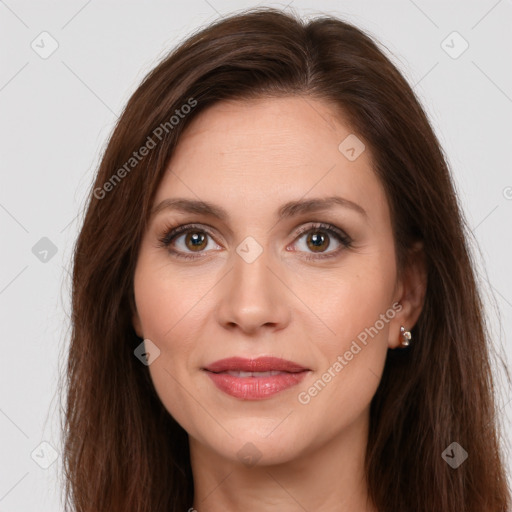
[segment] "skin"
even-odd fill
[[[421,257],[414,258],[402,278],[398,280],[390,213],[385,193],[373,170],[369,146],[352,162],[337,147],[352,131],[327,102],[308,97],[292,96],[279,98],[219,102],[201,113],[186,129],[155,196],[154,207],[164,199],[181,197],[212,202],[226,209],[230,218],[225,222],[203,214],[161,210],[151,218],[140,248],[134,279],[136,306],[132,322],[138,335],[153,342],[162,352],[148,367],[162,404],[189,434],[195,491],[193,507],[199,511],[376,511],[368,501],[363,466],[368,432],[370,403],[382,376],[387,350],[399,347],[401,324],[410,330],[420,314],[425,290],[425,272]],[[256,357],[268,354],[296,362],[311,370],[300,384],[264,400],[241,400],[221,392],[201,369],[209,363],[230,356]],[[349,348],[358,335],[391,310],[394,314],[362,348],[306,405],[298,400],[299,393],[307,391]],[[279,207],[288,201],[338,195],[358,204],[366,211],[366,216],[341,206],[278,221],[275,216]],[[197,257],[196,261],[179,259],[158,243],[168,227],[190,223],[212,228],[200,253],[183,233],[174,240],[174,249]],[[331,258],[306,261],[305,257],[318,255],[307,234],[297,235],[297,229],[315,222],[331,223],[349,235],[354,242],[348,249],[329,233],[320,253],[338,254]],[[251,264],[238,255],[236,248],[249,235],[259,243],[263,252]],[[248,454],[248,442],[255,446],[259,457],[255,465],[246,464],[238,453]],[[398,312],[391,307],[396,301],[402,306]]]

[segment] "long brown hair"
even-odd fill
[[[221,100],[298,94],[327,101],[338,108],[353,130],[373,151],[375,172],[384,187],[389,202],[399,271],[405,266],[411,243],[422,239],[428,277],[424,308],[412,332],[414,342],[407,350],[389,350],[382,379],[372,402],[366,464],[369,493],[379,512],[505,512],[511,504],[501,450],[486,325],[468,241],[469,231],[460,209],[443,152],[421,106],[408,83],[370,37],[349,23],[324,15],[306,23],[294,15],[263,7],[227,17],[191,36],[150,72],[130,99],[108,143],[91,190],[83,224],[74,251],[72,303],[72,332],[66,371],[66,403],[63,421],[66,506],[79,512],[144,512],[185,511],[192,505],[194,488],[189,458],[188,435],[166,411],[156,394],[147,368],[133,353],[141,341],[132,329],[133,277],[139,248],[153,197],[184,128],[200,111]],[[441,455],[455,441],[468,453],[468,458],[455,470]]]

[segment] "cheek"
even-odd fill
[[[385,257],[373,255],[353,255],[344,266],[321,274],[303,275],[293,288],[296,295],[304,300],[311,310],[308,316],[312,322],[320,322],[321,329],[318,333],[324,341],[324,349],[332,358],[333,352],[342,350],[361,334],[360,339],[364,342],[364,333],[377,323],[378,334],[374,333],[374,337],[386,337],[389,323],[378,320],[393,306],[391,302],[394,286],[395,275],[393,261]],[[390,320],[395,315],[392,310],[388,316]]]
[[[309,336],[316,352],[317,358],[321,363],[318,368],[316,389],[305,390],[304,402],[311,398],[320,409],[334,403],[356,414],[359,409],[366,406],[371,400],[378,386],[383,370],[388,348],[388,337],[389,323],[395,316],[397,309],[392,307],[391,301],[395,277],[393,259],[380,257],[354,259],[351,263],[324,278],[315,280],[305,279],[296,294],[307,297],[307,301],[315,315],[308,315],[311,323],[305,329]],[[315,333],[312,326],[320,324],[320,329]]]
[[[194,283],[199,286],[190,287],[192,276],[187,276],[182,272],[171,272],[171,267],[163,264],[161,257],[157,260],[151,258],[151,254],[144,254],[139,260],[134,277],[135,300],[143,335],[157,345],[161,353],[149,366],[150,375],[157,394],[167,411],[188,431],[195,431],[190,418],[202,417],[202,411],[197,409],[197,404],[190,397],[188,385],[190,374],[198,370],[190,367],[190,361],[198,358],[194,355],[203,327],[204,307],[199,299],[208,289],[206,281],[204,292],[196,279]]]
[[[167,345],[177,338],[176,333],[180,333],[180,342],[176,348],[187,345],[189,328],[200,321],[201,303],[200,298],[206,294],[210,285],[206,274],[202,277],[189,270],[172,267],[171,263],[167,264],[161,254],[155,254],[148,250],[145,254],[142,254],[138,262],[134,277],[134,291],[136,305],[144,337]],[[181,337],[185,330],[185,338]],[[187,329],[182,328],[186,323]]]

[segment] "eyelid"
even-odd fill
[[[309,224],[298,229],[296,233],[296,238],[307,232],[311,231],[315,229],[321,230],[322,229],[326,231],[331,231],[335,233],[343,239],[352,242],[351,238],[342,230],[336,226],[330,223],[317,221],[317,222],[312,221]]]

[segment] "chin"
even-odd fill
[[[236,439],[233,443],[230,443],[231,452],[225,454],[225,456],[237,463],[241,464],[248,467],[259,466],[270,466],[288,463],[293,461],[299,454],[299,448],[292,438],[288,436],[286,443],[279,439],[267,439],[256,436],[245,435],[243,438]]]
[[[210,436],[203,437],[202,444],[222,458],[248,467],[259,466],[267,466],[291,462],[300,455],[304,436],[294,435],[288,430],[282,429],[278,435],[277,430],[270,434],[272,428],[268,429],[268,421],[264,423],[264,428],[259,429],[252,418],[247,424],[240,424],[230,429],[229,425],[224,425],[232,437],[225,433],[219,437],[211,440]],[[280,422],[272,422],[275,426]]]

